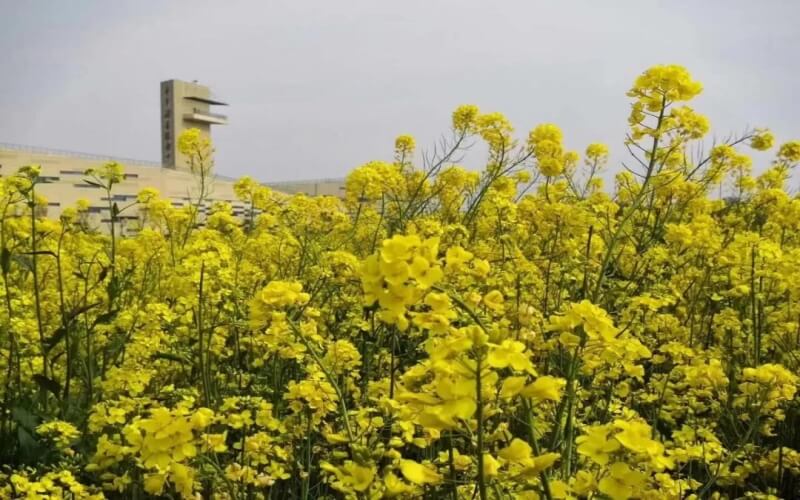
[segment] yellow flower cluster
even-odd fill
[[[398,155],[405,156],[412,154],[415,148],[415,142],[414,137],[410,135],[405,134],[398,136],[395,140],[395,150]]]
[[[67,450],[71,443],[79,437],[80,433],[77,428],[69,422],[59,421],[52,421],[39,425],[36,429],[36,433],[41,436],[47,437],[53,440],[57,448],[61,450]]]
[[[530,134],[528,142],[537,160],[539,169],[543,175],[550,177],[554,177],[560,174],[564,169],[565,160],[562,142],[562,132],[555,124],[543,124],[536,127]],[[592,154],[597,154],[593,150]]]
[[[416,235],[403,236],[397,235],[384,241],[379,251],[365,259],[361,271],[365,305],[369,306],[377,302],[380,306],[379,319],[397,326],[400,331],[405,331],[409,325],[407,310],[409,306],[416,303],[420,297],[443,277],[443,271],[438,261],[438,253],[439,239],[433,238],[422,240]],[[426,300],[433,312],[442,312],[442,306],[447,311],[446,297],[433,296]]]

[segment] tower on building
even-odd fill
[[[177,139],[184,130],[191,128],[198,128],[206,137],[210,136],[211,125],[222,125],[227,124],[227,116],[211,112],[211,106],[226,106],[227,104],[212,98],[209,88],[194,82],[187,82],[179,80],[170,80],[161,82],[162,163],[166,168],[189,169],[188,161],[178,150]]]

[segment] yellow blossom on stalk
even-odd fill
[[[435,484],[441,481],[442,479],[441,475],[430,467],[411,460],[407,460],[403,459],[400,464],[400,470],[405,478],[413,483],[420,485],[429,484]]]
[[[760,151],[764,151],[770,149],[774,144],[775,139],[773,133],[768,129],[756,129],[756,130],[750,141],[750,146],[754,149]]]
[[[497,313],[501,313],[504,311],[503,296],[501,292],[497,290],[493,290],[486,294],[483,298],[483,304],[488,308],[493,311]]]
[[[87,169],[84,173],[88,176],[93,177],[103,182],[103,184],[110,185],[120,183],[124,178],[124,167],[116,161],[111,161],[104,164],[100,167]]]
[[[446,264],[448,269],[457,269],[472,259],[474,255],[459,246],[457,246],[448,248],[446,255]]]
[[[800,162],[800,141],[790,141],[781,145],[778,150],[777,159],[780,162],[790,165]]]
[[[498,475],[499,470],[502,464],[490,454],[483,454],[483,472],[486,477],[492,477]]]
[[[744,407],[748,406],[755,407],[760,407],[761,411],[772,412],[774,417],[780,420],[784,418],[782,412],[778,410],[780,404],[784,401],[788,401],[793,399],[797,391],[799,377],[781,365],[772,363],[767,363],[754,368],[750,367],[743,368],[742,381],[739,385],[740,394],[734,401],[734,405]]]
[[[143,188],[137,195],[137,201],[144,204],[148,203],[152,200],[159,198],[159,191],[154,188]],[[88,200],[87,203],[88,206]]]
[[[543,175],[549,177],[553,177],[559,175],[563,171],[568,160],[565,156],[562,143],[563,135],[559,127],[553,124],[541,124],[530,132],[528,140],[528,147],[536,158],[539,168]]]
[[[519,393],[526,397],[541,401],[545,400],[558,401],[561,399],[562,391],[566,384],[566,380],[550,376],[540,376],[532,383],[521,390]]]
[[[629,96],[644,100],[650,111],[657,111],[660,107],[660,102],[662,98],[669,102],[690,100],[702,91],[702,85],[698,82],[693,80],[690,74],[684,67],[677,65],[657,65],[648,69],[637,78],[632,89],[628,92]]]
[[[435,333],[444,333],[449,326],[451,321],[457,317],[450,299],[445,293],[431,292],[426,295],[423,303],[429,308],[425,311],[412,313],[413,319],[413,323],[420,328],[427,329]]]
[[[410,135],[405,134],[398,136],[395,140],[395,150],[398,155],[408,156],[408,155],[412,154],[415,148],[415,142],[414,138]]]
[[[608,471],[608,475],[601,479],[598,487],[599,491],[607,495],[613,500],[627,500],[631,498],[635,498],[645,487],[647,476],[643,473],[635,470],[625,463],[617,462],[609,466]]]
[[[476,124],[476,120],[479,115],[479,108],[474,105],[461,105],[453,112],[452,119],[452,126],[455,131],[459,133],[465,133],[472,132]]]
[[[698,138],[705,134],[708,128],[707,120],[687,107],[673,109],[665,114],[667,107],[676,102],[689,101],[702,91],[702,85],[694,80],[686,69],[677,65],[658,65],[650,68],[639,76],[627,95],[635,99],[629,118],[632,139],[637,140],[646,135],[658,137],[667,132],[673,132],[688,138]],[[654,113],[665,119],[654,118],[655,122],[648,124],[647,117],[654,117]]]
[[[599,143],[594,143],[587,146],[585,154],[586,157],[594,161],[601,161],[607,158],[609,154],[609,150],[607,146],[603,144]]]
[[[584,434],[576,438],[577,448],[578,453],[586,456],[599,465],[604,465],[609,462],[610,454],[620,449],[621,445],[616,439],[610,438],[610,434],[612,430],[608,425],[603,426],[595,426],[587,427]]]
[[[407,315],[408,308],[418,301],[424,291],[430,288],[442,279],[443,272],[438,261],[439,238],[420,239],[416,234],[406,236],[398,235],[384,241],[379,252],[372,255],[363,261],[360,272],[365,305],[371,305],[377,301],[381,307],[380,318],[387,323],[396,325],[402,332],[408,328],[409,322]]]
[[[523,343],[511,340],[504,340],[501,345],[492,347],[487,357],[487,363],[494,368],[504,368],[509,366],[518,371],[532,371],[533,369],[529,358],[529,354],[525,352],[525,346]]]
[[[704,136],[708,132],[710,125],[707,118],[698,114],[691,108],[687,106],[677,107],[672,109],[665,123],[664,127],[674,129],[674,132],[689,139],[698,139]]]
[[[292,305],[304,305],[309,299],[309,294],[302,292],[303,289],[302,284],[295,282],[288,282],[274,281],[269,283],[266,287],[262,289],[258,296],[259,301],[268,307],[280,308]]]
[[[601,339],[607,341],[613,341],[618,331],[606,311],[585,300],[583,302],[571,304],[564,314],[552,317],[547,329],[553,331],[571,331],[580,325],[590,339]]]
[[[402,481],[393,473],[389,471],[384,478],[385,494],[390,498],[401,496],[412,493],[414,491],[414,487]]]
[[[530,446],[522,440],[515,438],[508,447],[500,450],[498,454],[500,458],[510,462],[520,462],[529,458],[532,454],[532,450]]]
[[[271,315],[271,311],[288,307],[305,305],[310,300],[310,295],[302,291],[303,287],[301,283],[295,282],[272,281],[257,294],[252,300],[250,305],[251,321],[257,325],[263,324]]]
[[[288,386],[284,397],[289,403],[291,409],[299,414],[304,414],[308,408],[311,413],[312,420],[316,425],[327,415],[336,410],[337,406],[338,396],[334,387],[320,374],[315,372],[308,378],[299,382],[291,381]]]
[[[14,473],[7,477],[4,473],[0,478],[4,481],[0,488],[0,493],[9,498],[27,498],[31,499],[46,498],[62,498],[66,496],[79,499],[98,500],[106,497],[94,487],[85,485],[77,480],[71,471],[65,469],[44,473],[39,478],[32,477],[26,472]]]
[[[62,450],[66,449],[71,443],[73,441],[80,436],[78,429],[68,422],[60,421],[52,421],[40,425],[36,427],[36,433],[41,436],[49,437],[53,440],[58,448]]]
[[[543,471],[551,467],[561,456],[556,453],[549,453],[538,456],[534,456],[530,445],[518,438],[514,438],[509,445],[498,452],[498,457],[502,461],[508,464],[512,473],[518,476],[533,478]]]
[[[495,113],[480,114],[475,119],[475,124],[477,131],[486,142],[493,153],[498,154],[514,146],[514,140],[512,137],[513,128],[511,124],[502,113],[494,112]]]
[[[576,473],[574,481],[571,485],[575,493],[582,495],[587,495],[597,487],[596,481],[594,475],[590,472],[585,470],[581,470]]]
[[[346,461],[342,467],[336,467],[327,462],[321,462],[320,467],[324,470],[333,473],[337,479],[331,484],[337,490],[344,493],[363,492],[367,490],[375,477],[375,470],[374,466],[363,466],[351,461]]]
[[[182,132],[178,138],[178,150],[185,155],[190,155],[198,151],[205,152],[209,150],[211,146],[210,139],[206,136],[203,135],[199,128],[189,128]]]
[[[707,364],[698,359],[695,363],[685,368],[685,372],[687,383],[694,387],[706,387],[720,389],[725,387],[729,381],[723,369],[721,361],[717,359],[710,360]]]

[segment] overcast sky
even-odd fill
[[[592,141],[606,142],[620,161],[628,107],[625,93],[638,73],[654,63],[684,64],[706,87],[694,107],[709,116],[718,137],[751,125],[770,126],[781,141],[800,137],[800,1],[492,1],[486,0],[206,1],[0,0],[0,141],[152,160],[160,159],[159,82],[168,79],[198,80],[227,102],[230,125],[214,128],[218,173],[235,176],[247,174],[264,181],[337,177],[371,159],[391,159],[394,136],[404,132],[414,135],[422,148],[448,129],[451,110],[461,103],[475,103],[486,111],[500,111],[509,116],[522,137],[539,122],[555,122],[564,128],[567,147],[581,150]]]

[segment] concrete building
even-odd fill
[[[109,161],[116,161],[124,166],[125,179],[114,187],[112,199],[121,208],[135,201],[138,193],[143,189],[149,187],[157,189],[163,197],[169,198],[174,206],[181,206],[189,203],[189,199],[196,199],[197,178],[186,169],[164,168],[160,163],[42,148],[0,143],[0,176],[12,175],[23,165],[37,164],[41,166],[41,182],[36,191],[48,200],[47,216],[57,218],[65,207],[74,206],[81,199],[89,201],[91,222],[102,229],[109,218],[108,200],[103,189],[84,182],[86,169],[98,167]],[[235,179],[218,175],[213,178],[210,202],[225,201],[233,205],[235,214],[243,214],[244,206],[236,200],[233,190]],[[132,230],[136,228],[134,221],[138,219],[138,210],[132,208],[121,214],[121,219]]]
[[[340,178],[329,178],[323,179],[297,181],[289,181],[270,183],[263,183],[274,190],[289,194],[305,194],[311,196],[330,196],[343,197],[345,192],[344,183],[344,179]]]
[[[224,125],[228,123],[226,115],[211,113],[210,106],[227,106],[227,104],[211,97],[210,89],[195,82],[188,82],[177,80],[161,81],[161,97],[162,163],[165,168],[188,169],[188,162],[178,150],[177,140],[181,133],[190,128],[198,128],[203,136],[210,138],[212,125]]]
[[[211,106],[226,105],[212,96],[208,88],[198,84],[174,80],[161,82],[161,126],[162,162],[155,162],[4,143],[0,142],[0,175],[11,175],[24,165],[37,164],[41,166],[41,175],[44,182],[38,188],[38,192],[48,199],[47,217],[58,217],[64,207],[74,206],[79,199],[88,200],[94,221],[101,225],[110,217],[107,199],[104,190],[84,182],[86,170],[114,160],[125,167],[125,180],[114,188],[113,199],[120,207],[130,204],[141,190],[148,187],[158,189],[162,196],[170,198],[174,206],[186,205],[197,186],[197,179],[189,170],[186,159],[177,151],[177,138],[184,129],[197,128],[210,136],[212,125],[225,125],[228,117],[211,111]],[[344,179],[324,179],[307,181],[264,183],[274,189],[289,194],[302,193],[314,196],[323,195],[344,196]],[[223,201],[231,203],[236,214],[243,214],[244,207],[236,198],[233,191],[235,179],[215,174],[208,202]],[[122,214],[123,219],[133,223],[138,217],[138,210],[131,209]],[[132,223],[128,225],[132,230],[137,224]]]

